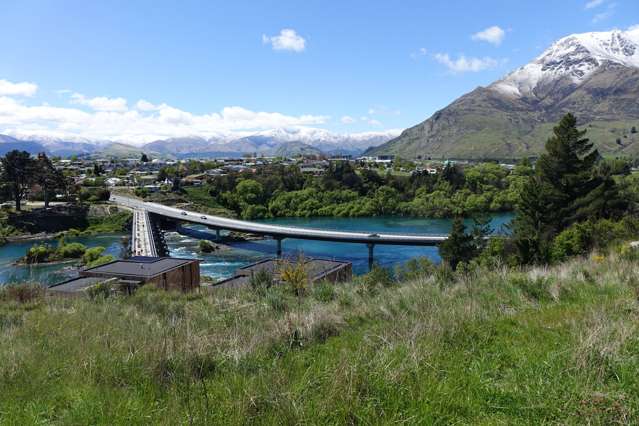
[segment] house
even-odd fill
[[[69,296],[81,295],[90,289],[101,284],[108,285],[111,290],[130,293],[140,286],[145,285],[152,285],[167,290],[173,290],[190,291],[199,287],[200,283],[200,275],[199,260],[165,257],[153,257],[137,256],[127,259],[117,260],[98,266],[80,271],[79,277],[55,285],[49,288],[51,293]]]

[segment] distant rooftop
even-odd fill
[[[148,279],[179,267],[197,261],[193,259],[187,259],[164,257],[152,257],[136,256],[128,259],[118,260],[83,271],[83,274],[94,275],[107,275],[119,277],[136,277],[142,279]]]

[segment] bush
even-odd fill
[[[203,253],[210,253],[216,250],[216,246],[214,244],[207,240],[200,240],[199,243],[199,251]]]
[[[57,248],[55,252],[55,259],[66,259],[79,258],[83,256],[86,251],[86,247],[80,243],[75,242],[73,243],[65,244]]]
[[[266,302],[271,309],[276,312],[286,312],[288,309],[288,305],[284,297],[281,292],[277,291],[268,291],[265,298]]]
[[[273,274],[269,271],[265,269],[260,269],[251,275],[249,283],[251,288],[258,293],[262,293],[269,289],[273,286],[274,282]]]
[[[113,261],[116,260],[114,256],[110,255],[103,255],[105,256],[100,256],[100,257],[85,265],[88,268],[90,268],[105,264]]]
[[[85,265],[90,263],[93,262],[99,258],[105,249],[104,247],[98,246],[87,249],[82,257],[82,261]]]
[[[313,286],[313,297],[318,301],[326,303],[335,300],[336,296],[335,286],[331,283],[326,281],[322,281]]]
[[[45,290],[42,286],[35,284],[9,284],[0,289],[0,300],[5,301],[13,301],[21,303],[30,303],[44,297]]]
[[[134,191],[134,195],[141,198],[145,198],[149,196],[149,191],[145,188],[136,188]]]
[[[376,265],[375,264],[370,272],[361,276],[356,280],[360,287],[359,286],[358,293],[364,293],[375,294],[380,287],[389,287],[395,284],[395,282],[389,270]]]
[[[28,264],[32,264],[45,262],[49,261],[51,256],[55,253],[55,249],[54,249],[47,244],[42,245],[35,245],[30,248],[27,252],[25,256],[25,262]]]
[[[399,281],[408,281],[426,277],[433,275],[435,273],[436,265],[426,257],[421,257],[417,258],[413,258],[407,261],[403,266],[399,266],[396,271],[396,276]]]
[[[309,278],[305,266],[303,258],[300,258],[296,263],[292,263],[284,261],[280,268],[280,276],[283,282],[288,285],[291,291],[297,296],[302,296],[306,291]]]

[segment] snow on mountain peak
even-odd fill
[[[598,68],[606,63],[614,63],[626,66],[639,68],[639,27],[633,27],[626,31],[614,30],[606,32],[593,32],[571,35],[558,40],[532,62],[515,70],[504,78],[494,83],[489,87],[503,94],[515,97],[522,97],[535,96],[534,91],[540,84],[554,81],[563,78],[568,78],[575,84],[579,84]]]

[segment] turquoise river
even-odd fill
[[[233,243],[229,249],[207,254],[200,253],[198,249],[199,240],[195,238],[175,232],[169,232],[165,234],[171,256],[201,258],[201,273],[217,280],[230,277],[238,267],[275,255],[275,241],[270,239]],[[375,233],[386,232],[429,234],[446,234],[450,231],[451,219],[433,219],[394,217],[375,217],[371,218],[283,218],[265,220],[264,222],[325,229],[361,231]],[[0,248],[0,284],[20,282],[30,282],[51,285],[77,275],[77,268],[74,262],[61,263],[46,265],[20,266],[14,264],[31,246],[42,241],[29,241],[6,244]],[[284,256],[295,256],[302,253],[307,256],[347,260],[353,263],[354,272],[359,274],[367,271],[368,253],[365,245],[287,239],[283,241]],[[375,247],[375,262],[385,267],[393,267],[415,257],[426,257],[436,262],[439,262],[437,247],[388,246],[380,245]],[[83,243],[88,247],[101,246],[106,248],[106,254],[122,257],[125,251],[122,241],[122,235],[99,235],[66,239]],[[491,227],[497,232],[505,232],[505,226],[513,218],[512,214],[492,215]],[[207,231],[205,227],[194,225],[189,228],[200,231]],[[49,244],[57,244],[53,239]],[[472,225],[472,221],[468,221],[468,226]]]

